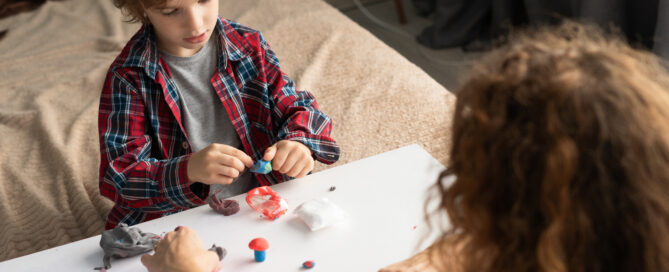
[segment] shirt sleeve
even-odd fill
[[[261,34],[258,33],[261,48],[263,52],[265,69],[270,97],[274,107],[272,111],[272,119],[278,129],[277,138],[281,140],[291,140],[300,142],[310,148],[315,159],[326,164],[331,164],[337,161],[340,155],[340,147],[330,135],[332,130],[332,120],[326,114],[319,110],[315,97],[307,91],[297,91],[294,82],[285,74],[281,71],[279,60]]]
[[[142,96],[131,83],[116,72],[111,72],[105,82],[101,96],[99,112],[99,134],[101,150],[101,158],[99,182],[101,194],[112,200],[118,205],[130,209],[139,209],[145,212],[162,212],[180,210],[204,204],[203,200],[193,192],[188,184],[186,166],[190,155],[183,156],[161,160],[151,157],[152,141],[150,136],[146,134],[147,129],[144,102]]]

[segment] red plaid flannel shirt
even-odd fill
[[[99,188],[102,195],[114,201],[115,205],[108,215],[106,228],[110,229],[121,223],[132,225],[204,204],[210,186],[198,183],[188,186],[186,165],[191,153],[188,137],[182,123],[179,96],[167,65],[160,57],[151,26],[144,25],[131,39],[110,67],[102,91],[99,109],[99,131],[101,154]],[[326,164],[331,164],[338,160],[340,152],[338,145],[330,136],[332,125],[331,119],[318,109],[315,99],[309,92],[296,90],[293,82],[281,70],[276,56],[259,32],[227,20],[219,20],[212,38],[219,39],[217,72],[211,77],[211,82],[235,128],[243,145],[243,151],[256,160],[261,158],[265,149],[280,140],[293,140],[303,143],[311,149],[315,159]],[[269,185],[288,180],[287,176],[274,172],[267,175],[255,175],[261,185]]]

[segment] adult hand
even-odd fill
[[[314,160],[311,154],[311,150],[305,145],[299,142],[288,140],[282,140],[266,149],[263,159],[267,161],[271,161],[273,170],[275,170],[281,173],[289,176],[298,178],[306,176],[314,167]]]
[[[187,164],[187,175],[190,183],[197,182],[208,184],[229,184],[243,172],[246,167],[250,167],[254,164],[252,158],[240,150],[230,146],[222,144],[212,144],[207,147],[193,154],[190,158]]]
[[[221,265],[217,253],[205,249],[195,231],[187,227],[180,227],[174,231],[169,233],[155,245],[154,251],[154,255],[145,254],[141,258],[142,264],[147,267],[149,272],[211,272],[221,270]]]

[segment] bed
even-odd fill
[[[99,146],[97,132],[97,114],[100,91],[107,68],[139,25],[123,23],[121,14],[109,1],[65,0],[48,2],[36,10],[22,13],[0,20],[0,32],[8,30],[0,42],[0,219],[0,261],[6,260],[99,234],[103,231],[105,218],[113,203],[98,194]],[[448,160],[450,118],[455,97],[419,68],[322,0],[259,0],[225,1],[221,3],[221,16],[262,31],[280,58],[284,71],[295,80],[299,89],[307,89],[315,95],[322,110],[334,119],[333,136],[341,146],[342,154],[340,161],[330,166],[317,164],[315,172],[417,142],[443,164]]]

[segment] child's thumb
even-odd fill
[[[274,157],[276,154],[276,144],[267,148],[264,154],[263,159],[263,160],[267,161],[271,161]]]

